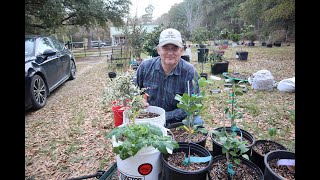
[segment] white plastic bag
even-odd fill
[[[279,82],[277,86],[277,88],[279,91],[286,92],[295,92],[295,77],[292,78],[284,79]]]
[[[252,79],[252,88],[256,90],[265,90],[269,91],[273,89],[274,79],[270,71],[266,70],[260,70],[253,74],[253,78],[249,80],[251,81]]]

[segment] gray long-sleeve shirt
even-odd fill
[[[198,75],[194,66],[181,58],[178,64],[167,77],[161,65],[161,61],[160,56],[148,60],[144,60],[139,66],[137,70],[137,75],[136,79],[137,85],[141,88],[147,88],[146,92],[149,95],[148,100],[149,105],[156,106],[163,108],[166,112],[166,122],[171,123],[181,121],[187,116],[183,109],[177,108],[178,101],[174,99],[175,95],[178,94],[188,93],[187,81],[190,81],[190,93],[194,93],[192,83],[192,78],[198,79]],[[197,87],[199,87],[198,82],[196,79]],[[197,93],[199,92],[199,88],[198,88],[196,92]]]

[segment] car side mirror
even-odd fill
[[[42,55],[46,57],[55,55],[56,53],[57,52],[52,49],[46,49],[43,53]]]
[[[52,56],[56,54],[56,53],[57,52],[52,49],[46,49],[43,53],[43,54],[37,56],[37,62],[40,63],[41,63],[47,59],[47,57]]]

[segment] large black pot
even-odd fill
[[[189,55],[182,55],[181,58],[188,62],[190,62],[190,60]]]
[[[227,61],[221,61],[223,62],[218,62],[214,64],[211,64],[211,73],[214,75],[218,74],[222,74],[224,72],[228,72],[228,66],[229,62]]]
[[[209,172],[209,179],[209,180],[213,180],[220,179],[224,176],[227,176],[227,167],[218,165],[219,161],[226,159],[226,156],[224,155],[220,155],[218,156],[214,156],[212,160],[212,162],[213,160],[212,167]],[[263,173],[259,167],[255,164],[248,160],[242,157],[238,157],[241,161],[241,165],[244,165],[248,167],[256,174],[258,180],[264,180]],[[254,174],[251,172],[239,172],[236,169],[236,167],[234,167],[235,172],[234,177],[235,175],[235,179],[242,179],[244,178],[242,174],[250,174]],[[214,177],[212,176],[215,175],[210,173],[211,169],[216,166],[216,163],[218,167],[219,166],[219,172],[221,176],[219,177]],[[242,176],[240,178],[238,177],[237,176],[237,172],[240,173],[241,173],[241,175],[238,175],[238,176]],[[225,172],[225,175],[222,175],[223,171],[224,172]],[[241,166],[236,164],[233,166]],[[221,168],[223,167],[224,171]]]
[[[237,135],[239,135],[240,137],[241,133],[239,132],[241,131],[242,132],[242,137],[248,140],[249,142],[249,144],[245,147],[249,149],[246,153],[250,158],[251,154],[251,149],[254,144],[255,144],[255,140],[254,136],[250,133],[242,129],[240,129],[240,131],[239,131],[236,131]],[[222,145],[216,141],[215,137],[216,136],[212,134],[211,137],[213,148],[212,154],[215,156],[219,155],[223,155],[222,150]],[[231,127],[226,127],[226,131],[229,132],[231,132]],[[219,127],[214,130],[221,131],[223,127]]]
[[[175,122],[177,123],[173,123],[167,126],[168,129],[176,128],[183,125],[183,123],[181,122]],[[205,134],[206,138],[202,140],[197,142],[192,142],[198,144],[204,147],[205,147],[207,136],[208,138],[208,133]],[[199,126],[202,127],[204,126]]]
[[[284,146],[276,142],[268,140],[256,140],[255,144],[252,147],[252,151],[250,160],[254,163],[255,163],[263,172],[265,168],[264,159],[265,154],[266,154],[271,151],[276,150],[287,150]],[[274,148],[267,151],[262,155],[257,152],[254,148],[262,144],[268,144],[266,143],[271,144],[275,147]]]
[[[269,160],[270,161],[274,159],[295,159],[295,154],[296,153],[285,150],[274,150],[276,151],[271,151],[265,155],[264,160],[265,167],[264,172],[264,179],[267,180],[283,180],[284,178],[280,176],[270,168],[269,164]]]
[[[236,55],[238,55],[238,59],[241,60],[247,60],[248,58],[248,52],[246,51],[240,51],[236,52]]]
[[[201,62],[205,63],[206,62],[208,61],[208,57],[207,56],[209,52],[209,49],[207,48],[199,48],[198,50],[197,48],[198,59],[198,63]]]
[[[161,180],[206,180],[208,175],[208,172],[212,165],[212,158],[204,168],[198,170],[192,171],[183,170],[179,168],[173,166],[167,161],[168,157],[171,154],[161,154],[162,167]],[[203,147],[199,145],[194,143],[190,143],[190,151],[192,155],[193,156],[206,157],[211,155],[209,151]],[[183,142],[179,142],[179,148],[174,150],[173,153],[178,152],[184,152],[188,154],[189,147],[188,149],[188,143]]]

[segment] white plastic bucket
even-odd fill
[[[134,121],[137,122],[151,122],[156,123],[160,125],[165,127],[166,124],[165,111],[163,108],[155,106],[149,106],[145,109],[149,112],[160,114],[160,116],[152,118],[148,118],[140,119],[138,118]],[[125,110],[123,113],[123,124],[125,124],[129,122],[129,120],[126,112],[129,110]]]
[[[154,147],[148,146],[150,147],[145,147],[139,150],[135,155],[124,160],[121,159],[119,155],[116,156],[116,160],[118,171],[118,176],[119,180],[126,179],[133,179],[154,180],[158,179],[158,177],[161,171],[161,161],[160,157],[161,153],[156,149]],[[154,123],[149,123],[151,124],[160,128],[163,133],[164,136],[167,135],[167,129],[164,127],[158,124]],[[147,123],[149,122],[136,122],[139,123]],[[119,126],[123,126],[128,124],[123,124]]]

